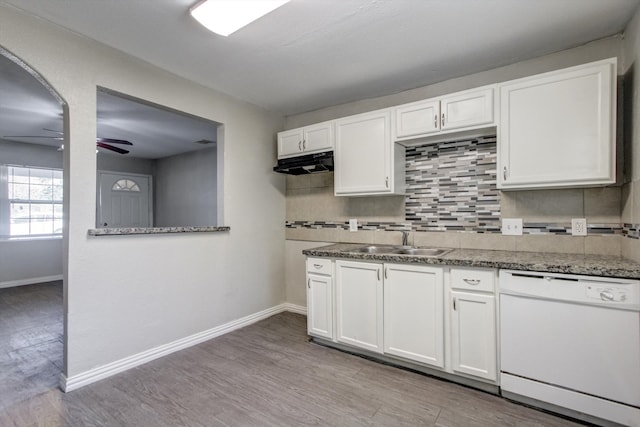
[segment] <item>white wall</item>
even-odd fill
[[[307,307],[306,298],[306,258],[302,253],[303,250],[327,245],[331,243],[305,241],[301,241],[287,240],[285,248],[285,274],[286,294],[287,302],[304,307]]]
[[[216,148],[212,147],[156,160],[156,172],[154,186],[154,225],[158,227],[197,226],[208,226],[217,225],[217,161]]]
[[[228,322],[284,302],[284,178],[270,171],[275,159],[275,133],[282,128],[282,118],[251,105],[177,77],[129,56],[4,6],[0,6],[0,44],[39,72],[66,101],[65,142],[65,217],[68,222],[64,243],[68,256],[64,263],[66,326],[66,376],[73,377],[95,368]],[[95,146],[84,143],[96,137],[96,86],[102,87],[224,124],[224,217],[229,233],[90,237],[86,233],[95,223],[96,173]]]
[[[61,277],[63,273],[63,247],[61,238],[46,239],[39,238],[31,240],[12,240],[0,241],[0,287],[4,287],[35,283],[53,278]],[[63,153],[58,151],[55,146],[48,146],[0,140],[0,163],[25,166],[59,168],[63,168]],[[116,171],[152,174],[155,162],[151,160],[98,155],[98,164],[100,169]]]
[[[58,151],[55,147],[26,143],[21,143],[10,141],[0,139],[0,164],[9,164],[23,166],[45,167],[62,169],[63,159],[62,152]]]
[[[118,155],[116,156],[99,153],[97,157],[97,169],[101,171],[105,171],[140,174],[153,175],[155,171],[156,160],[146,159],[129,157],[125,155]]]
[[[286,118],[286,130],[337,118],[439,96],[494,83],[503,82],[540,73],[564,68],[602,59],[621,56],[622,41],[620,36],[616,36],[599,40],[574,48],[482,72],[448,80],[438,83],[386,96],[367,99],[291,116]]]
[[[0,240],[0,288],[16,286],[61,279],[63,270],[63,261],[62,238],[48,238],[33,240]]]
[[[625,174],[628,181],[622,189],[622,222],[629,224],[640,224],[640,98],[638,94],[640,87],[640,8],[625,30],[624,48],[625,68],[626,73],[625,80],[625,153],[626,157],[625,164],[627,170]],[[640,240],[636,239],[623,238],[622,252],[624,256],[640,262]]]

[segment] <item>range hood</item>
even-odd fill
[[[275,172],[294,175],[298,175],[322,172],[330,171],[334,171],[333,155],[333,151],[311,154],[282,159],[278,159],[278,164],[273,168]]]

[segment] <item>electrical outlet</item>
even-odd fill
[[[503,235],[523,235],[523,222],[522,218],[503,218],[502,221],[502,226],[501,230]]]
[[[574,218],[571,220],[572,228],[571,232],[573,236],[586,236],[587,234],[587,223],[585,218]]]
[[[350,219],[349,222],[349,230],[350,232],[354,232],[358,231],[358,223],[357,219]]]

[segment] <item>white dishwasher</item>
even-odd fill
[[[629,426],[640,426],[640,282],[635,280],[602,278],[589,276],[502,270],[500,274],[500,328],[501,390],[504,397],[564,413],[568,415],[589,420],[589,416]]]

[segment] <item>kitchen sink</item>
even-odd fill
[[[422,256],[428,256],[435,257],[443,255],[452,251],[452,249],[434,248],[401,248],[393,251],[392,253],[395,254],[413,255]]]
[[[346,252],[356,252],[360,253],[379,254],[387,254],[392,252],[398,249],[398,247],[390,246],[364,246],[353,249],[343,250]]]
[[[409,255],[433,257],[441,256],[452,251],[454,249],[436,248],[419,248],[407,246],[382,246],[368,245],[350,249],[344,249],[343,252],[350,252],[370,254],[382,254],[405,255]]]

